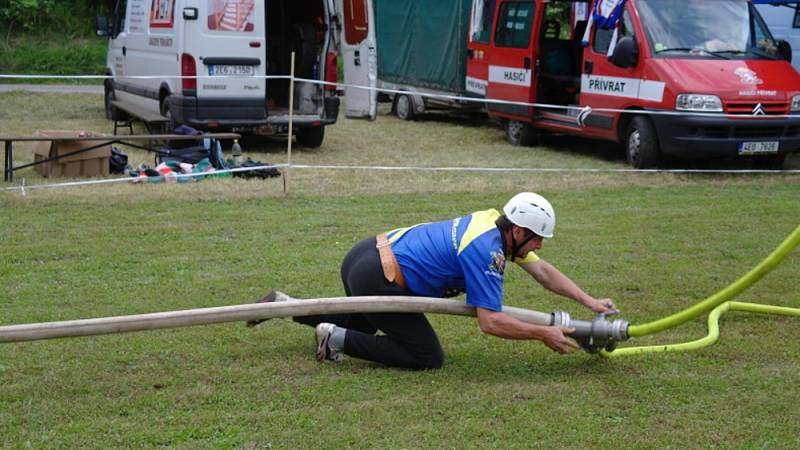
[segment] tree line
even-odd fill
[[[95,26],[95,17],[99,14],[108,15],[113,9],[116,0],[0,0],[0,30],[5,34],[6,42],[18,34],[37,35],[41,37],[52,36],[83,37],[94,34]]]

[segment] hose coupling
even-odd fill
[[[551,325],[576,329],[569,335],[580,344],[583,349],[589,353],[595,354],[600,352],[600,350],[613,351],[616,347],[617,343],[629,339],[628,330],[629,322],[621,319],[611,321],[607,319],[608,316],[618,314],[617,309],[606,313],[600,313],[591,321],[571,319],[570,315],[567,312],[559,311],[551,313]]]

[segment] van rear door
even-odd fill
[[[199,4],[199,17],[195,20],[186,20],[184,31],[184,53],[181,57],[183,63],[190,64],[184,60],[190,57],[194,59],[198,77],[196,88],[197,97],[199,101],[211,99],[233,99],[252,100],[261,99],[266,102],[266,86],[265,39],[264,2],[253,0],[228,0],[226,1],[206,1]],[[223,111],[217,111],[218,115],[224,117]]]
[[[372,0],[336,0],[337,8],[342,13],[343,25],[341,44],[341,49],[343,61],[345,90],[346,116],[352,118],[367,118],[374,121],[377,113],[377,93],[374,89],[377,85],[377,58],[373,4]],[[361,86],[371,88],[367,90],[353,86]]]

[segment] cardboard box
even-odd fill
[[[92,150],[40,164],[33,166],[37,172],[46,177],[81,177],[108,176],[111,152],[111,145],[107,144]],[[39,161],[60,155],[68,154],[83,149],[95,146],[102,143],[102,141],[83,140],[80,138],[105,136],[97,133],[82,131],[37,131],[35,135],[57,138],[73,138],[69,140],[44,141],[34,142],[33,150],[34,154],[34,161]]]

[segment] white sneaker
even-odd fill
[[[331,323],[324,323],[324,322],[317,325],[315,329],[315,334],[317,347],[316,354],[316,359],[320,362],[328,361],[331,362],[340,362],[343,358],[343,352],[340,350],[332,350],[328,344],[335,325]]]

